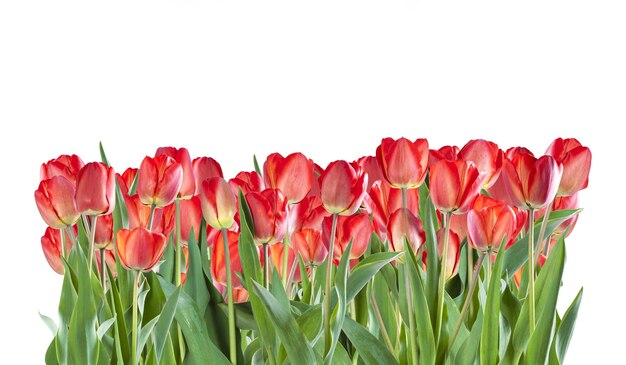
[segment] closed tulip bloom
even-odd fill
[[[401,189],[395,188],[385,181],[379,181],[372,185],[369,195],[366,196],[364,201],[367,209],[373,216],[374,228],[376,232],[383,241],[387,239],[387,225],[392,214],[397,210],[403,207],[402,202],[402,193]],[[410,189],[406,191],[407,197],[407,207],[413,215],[418,216],[419,212],[419,189]]]
[[[42,217],[48,226],[56,229],[60,229],[74,224],[79,218],[80,214],[76,206],[75,195],[75,187],[68,179],[62,176],[55,176],[50,179],[41,181],[38,188],[34,194],[36,203],[39,211]]]
[[[179,163],[182,168],[183,175],[182,179],[182,183],[179,191],[177,197],[181,199],[188,199],[193,196],[196,190],[196,180],[194,175],[194,171],[189,153],[186,148],[181,148],[177,149],[173,147],[161,147],[157,149],[155,156],[164,155],[169,156]]]
[[[140,166],[137,187],[137,192],[142,203],[149,206],[154,205],[157,207],[163,207],[172,203],[176,198],[182,186],[183,180],[183,169],[180,163],[168,156],[164,155],[158,155],[153,158],[146,156],[143,160]]]
[[[381,143],[376,152],[376,156],[385,177],[390,184],[397,188],[417,188],[424,181],[428,167],[429,153],[428,143],[426,139],[417,139],[414,143],[405,138],[401,138],[397,140],[390,138],[384,138]]]
[[[109,249],[102,251],[104,254],[106,264],[109,270],[110,270],[114,277],[116,277],[117,272],[116,271],[116,261],[115,254],[114,250],[110,249]],[[101,271],[101,251],[96,249],[95,254],[95,260],[97,264],[98,270],[100,273]]]
[[[234,223],[234,218],[237,211],[237,200],[226,181],[223,178],[216,177],[203,181],[200,198],[203,215],[207,223],[212,227],[217,229],[228,228]]]
[[[310,228],[321,231],[323,219],[331,214],[323,207],[320,196],[308,196],[299,203],[290,205],[288,207],[288,226],[291,233],[306,228]]]
[[[290,275],[292,267],[294,267],[292,278],[294,282],[301,282],[301,275],[299,267],[296,261],[296,252],[291,247],[280,244],[269,246],[269,257],[271,258],[273,266],[274,266],[282,279],[284,277],[283,268],[284,248],[287,247],[287,275]]]
[[[144,228],[139,227],[131,230],[125,229],[120,229],[117,233],[117,239],[116,244],[120,261],[125,268],[132,270],[149,271],[158,263],[162,256],[166,246],[167,240],[162,234],[151,232]]]
[[[387,227],[389,237],[390,251],[403,252],[405,251],[405,238],[415,254],[425,241],[425,233],[423,229],[422,223],[410,210],[403,208],[399,208],[391,216],[389,220],[388,229]]]
[[[254,224],[254,237],[257,242],[263,244],[272,244],[283,239],[286,230],[287,214],[287,200],[280,190],[270,188],[259,193],[255,192],[248,193],[246,197],[250,210]]]
[[[138,169],[134,168],[127,168],[121,175],[116,173],[116,180],[118,184],[123,195],[128,195],[134,183],[138,173]]]
[[[375,156],[363,156],[351,164],[357,171],[359,168],[363,171],[366,172],[368,176],[368,180],[367,191],[369,192],[373,184],[377,181],[381,181],[385,179],[383,172],[378,161]]]
[[[446,273],[446,281],[451,279],[453,277],[458,273],[459,264],[460,260],[460,244],[461,240],[455,232],[451,231],[450,232],[448,250],[447,256]],[[436,234],[437,242],[438,256],[441,257],[443,253],[444,239],[445,229],[439,229]],[[423,260],[425,265],[427,261],[427,253],[428,252],[424,251]]]
[[[500,176],[493,186],[489,190],[490,195],[494,198],[503,201],[509,205],[523,209],[538,209],[544,207],[553,200],[557,192],[562,172],[562,166],[558,164],[552,156],[543,156],[537,159],[531,154],[520,153],[515,155],[513,160],[505,159]]]
[[[357,259],[364,254],[369,244],[372,233],[372,227],[367,214],[358,214],[351,216],[339,216],[337,222],[334,246],[333,258],[336,264],[338,263],[351,241],[352,247],[349,256],[350,259]],[[322,234],[324,245],[328,248],[330,244],[330,240],[332,225],[332,217],[327,217],[323,222]]]
[[[76,155],[62,155],[57,158],[49,161],[41,165],[40,172],[40,180],[46,180],[56,176],[62,176],[68,179],[75,187],[78,173],[85,163]]]
[[[285,157],[277,153],[274,153],[268,156],[263,166],[264,179],[267,187],[279,189],[287,198],[290,204],[299,202],[305,197],[312,187],[314,177],[313,172],[313,163],[301,153],[293,153]]]
[[[326,258],[329,251],[323,243],[321,232],[314,229],[306,228],[294,233],[292,240],[295,249],[300,255],[305,265],[312,266],[318,266],[322,264]]]
[[[570,196],[563,196],[561,197],[557,196],[554,201],[552,211],[567,210],[571,210],[580,208],[578,193],[576,193]],[[553,231],[553,235],[558,236],[565,234],[567,238],[575,226],[579,216],[578,213],[572,217],[566,220],[559,224]],[[541,209],[536,212],[535,216],[535,220],[544,217],[546,209]]]
[[[199,196],[194,196],[194,197],[180,201],[181,231],[181,243],[186,246],[189,241],[192,228],[197,240],[201,228],[202,212],[200,200]],[[175,205],[170,205],[166,207],[165,206],[163,214],[166,219],[170,217],[175,217]]]
[[[265,186],[261,177],[257,172],[253,171],[254,172],[241,172],[236,175],[235,178],[230,179],[228,183],[234,195],[238,196],[239,189],[240,191],[241,189],[244,195],[250,192],[259,192],[265,189]]]
[[[113,239],[113,219],[112,214],[109,214],[98,217],[98,221],[96,227],[95,235],[94,240],[95,248],[100,249],[106,248],[112,243]]]
[[[557,193],[558,196],[570,196],[581,190],[586,188],[588,184],[588,180],[592,157],[590,149],[581,145],[579,141],[573,138],[563,139],[558,137],[548,148],[546,154],[554,157],[557,163],[562,164],[563,168],[563,172]]]
[[[468,211],[473,200],[479,193],[483,183],[483,177],[472,162],[461,160],[450,161],[442,160],[431,166],[430,179],[430,191],[433,202],[436,208],[445,213],[462,214]]]
[[[430,150],[429,157],[429,162],[428,166],[429,168],[436,163],[441,160],[446,160],[453,161],[458,159],[459,148],[456,146],[444,146],[436,150]]]
[[[129,228],[131,229],[139,227],[148,228],[150,224],[149,220],[150,216],[151,207],[144,205],[137,194],[132,196],[125,196],[124,199],[128,214]],[[156,208],[154,211],[150,231],[160,233],[167,237],[174,227],[175,221],[175,217],[173,209],[166,215],[164,208]]]
[[[463,160],[470,161],[474,163],[479,172],[483,173],[484,177],[484,182],[483,187],[487,188],[494,184],[498,177],[503,163],[504,153],[495,143],[481,139],[469,141],[458,153],[458,158]]]
[[[221,285],[226,286],[227,284],[225,257],[222,232],[220,231],[215,238],[213,246],[211,262],[211,272],[215,281]],[[227,231],[227,238],[229,245],[229,252],[231,260],[231,269],[233,288],[241,288],[242,285],[237,275],[242,273],[242,266],[238,249],[238,236],[237,232]]]
[[[329,164],[321,178],[321,196],[322,202],[326,210],[332,214],[347,215],[352,215],[359,209],[366,193],[367,180],[368,180],[367,174],[356,170],[345,161],[339,160]]]
[[[468,213],[468,234],[473,247],[482,252],[496,252],[504,238],[510,239],[514,233],[516,226],[516,218],[512,208],[502,202],[479,209],[472,208]]]
[[[220,165],[217,161],[212,158],[208,157],[200,157],[193,160],[192,164],[193,168],[193,172],[195,179],[195,195],[199,195],[201,187],[203,181],[213,177],[223,177],[222,169]]]
[[[60,237],[61,231],[60,230],[47,227],[45,233],[41,238],[41,245],[46,259],[52,269],[57,273],[61,275],[64,275],[64,267],[62,258],[61,235]],[[72,248],[71,240],[65,231],[65,252],[67,256]]]
[[[111,214],[115,208],[115,186],[116,182],[114,169],[100,162],[93,162],[85,165],[80,171],[77,178],[77,184],[75,196],[77,208],[81,213],[89,215],[102,215]]]

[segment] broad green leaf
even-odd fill
[[[426,184],[422,184],[419,189],[420,200],[420,217],[423,223],[424,230],[426,234],[426,252],[437,252],[437,240],[436,235],[438,228],[438,220],[436,214],[436,210],[433,204]],[[435,309],[437,306],[438,295],[439,269],[438,255],[427,255],[427,271],[425,287],[425,294],[428,307],[434,309],[430,312],[431,318],[431,322],[435,323],[437,313]]]
[[[334,352],[336,348],[346,314],[348,301],[347,296],[347,287],[349,268],[349,258],[352,246],[352,240],[346,248],[338,266],[335,278],[335,290],[338,300],[336,306],[332,305],[331,304],[332,312],[330,324],[331,328],[331,345],[329,350],[324,359],[324,363],[328,365],[332,364],[333,360]]]
[[[138,331],[137,352],[137,358],[139,359],[141,358],[141,354],[151,334],[159,319],[159,315],[147,323]]]
[[[313,306],[299,317],[297,318],[297,322],[300,328],[308,340],[312,343],[316,343],[317,339],[322,335],[322,326],[323,322],[322,309],[322,304],[317,305]]]
[[[159,317],[159,319],[154,329],[154,333],[153,338],[157,363],[161,363],[163,351],[164,348],[169,335],[169,331],[176,312],[181,289],[180,287],[177,287],[167,300]]]
[[[477,317],[473,325],[469,335],[463,343],[456,354],[453,364],[457,365],[474,365],[477,359],[481,336],[482,327],[483,323],[483,314],[481,309],[479,309]]]
[[[57,356],[56,335],[55,337],[51,342],[46,352],[45,357],[45,364],[48,365],[59,365],[59,360],[58,362]]]
[[[352,270],[348,279],[346,297],[347,302],[352,301],[355,297],[365,286],[379,271],[381,268],[399,257],[403,253],[397,252],[384,252],[372,254],[358,263]]]
[[[262,177],[263,177],[262,170],[261,170],[256,157],[256,154],[254,154],[253,157],[253,162],[255,171]]]
[[[267,314],[273,323],[277,334],[285,348],[288,355],[289,361],[293,364],[314,364],[316,360],[312,349],[305,336],[299,327],[296,321],[291,315],[288,307],[286,308],[279,303],[264,287],[253,281],[253,291],[260,300]]]
[[[102,340],[102,339],[106,333],[111,327],[114,323],[116,319],[115,317],[111,318],[110,318],[102,323],[100,325],[97,331],[97,335],[98,339]]]
[[[582,301],[583,290],[582,287],[576,297],[568,308],[563,317],[557,331],[556,339],[553,345],[554,352],[559,362],[563,364],[571,337],[573,333],[577,316],[581,301]]]
[[[124,315],[124,311],[118,289],[119,281],[115,281],[111,271],[107,266],[107,271],[110,284],[111,283],[109,291],[112,304],[112,311],[117,319],[114,324],[114,329],[116,350],[115,355],[117,358],[119,364],[123,364],[123,359],[130,359],[130,340],[129,338]]]
[[[380,341],[366,329],[348,317],[344,320],[343,327],[343,331],[354,346],[358,352],[359,356],[364,362],[367,365],[392,364],[398,364],[398,362],[385,346],[383,342]]]
[[[195,301],[201,313],[205,311],[210,299],[210,295],[208,291],[202,266],[200,252],[195,234],[192,227],[189,237],[188,248],[188,253],[189,267],[187,271],[185,283],[183,287],[184,291]]]
[[[44,315],[39,312],[39,315],[42,320],[46,325],[52,333],[54,335],[56,335],[58,330],[58,328],[55,322],[49,317]]]
[[[498,357],[498,353],[500,314],[501,292],[501,280],[503,260],[506,241],[502,240],[489,282],[487,294],[487,300],[484,312],[482,331],[480,345],[480,365],[486,365],[496,364]],[[485,260],[491,260],[489,253]],[[491,264],[487,261],[487,265]]]
[[[338,343],[333,358],[333,365],[352,365],[352,360],[350,356],[346,350],[341,343]]]
[[[242,330],[247,330],[256,331],[258,330],[250,302],[244,302],[242,303],[235,303],[236,323],[236,327]],[[225,316],[228,312],[228,305],[224,302],[222,302],[217,305]]]

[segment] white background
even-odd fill
[[[310,2],[222,1],[77,2],[47,1],[2,1],[0,12],[1,231],[0,364],[40,364],[51,337],[37,311],[55,317],[61,279],[46,264],[39,242],[45,227],[33,201],[41,163],[64,153],[77,153],[87,162],[99,159],[97,143],[102,140],[117,170],[136,165],[161,145],[186,146],[194,156],[207,155],[220,161],[228,178],[241,169],[251,170],[253,152],[263,160],[268,153],[301,151],[324,166],[333,159],[352,159],[374,152],[382,137],[427,137],[434,148],[448,143],[460,145],[473,138],[491,139],[504,148],[523,144],[541,155],[554,137],[577,137],[594,151],[590,187],[580,195],[585,210],[567,244],[568,259],[559,306],[563,311],[582,285],[586,289],[567,364],[612,364],[623,360],[625,318],[623,264],[626,252],[623,230],[625,167],[621,154],[624,133],[615,129],[625,121],[626,75],[626,12],[623,2],[597,1],[527,2],[523,4],[440,2],[436,5],[413,1]]]

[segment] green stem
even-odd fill
[[[221,231],[223,240],[226,271],[227,287],[228,309],[229,336],[230,354],[230,359],[231,363],[237,365],[236,342],[234,300],[232,279],[231,266],[231,262],[227,232],[226,228],[222,228]]]
[[[287,290],[288,281],[289,277],[288,268],[288,252],[289,246],[288,244],[289,240],[289,236],[287,232],[286,231],[283,241],[282,263],[282,280],[285,290]]]
[[[492,254],[491,249],[489,249],[486,254],[487,257],[486,268],[485,282],[489,285],[489,281],[491,277],[492,265]]]
[[[466,297],[456,325],[453,333],[450,338],[448,348],[448,352],[450,352],[456,338],[472,301],[473,294],[477,283],[480,270],[484,259],[486,255],[483,252],[479,257],[477,262],[477,266],[473,273],[468,293]]]
[[[435,336],[438,342],[440,338],[443,316],[444,298],[445,292],[445,287],[447,267],[447,258],[449,241],[450,227],[450,213],[443,213],[443,224],[445,232],[444,235],[444,243],[442,252],[441,267],[438,290],[437,314]]]
[[[148,224],[147,229],[150,230],[151,230],[153,222],[155,209],[155,204],[151,204],[151,208],[150,213],[148,220]],[[178,199],[177,200],[178,202]]]
[[[528,299],[530,302],[529,308],[530,334],[530,338],[534,332],[535,326],[535,299],[534,286],[535,278],[534,251],[534,209],[530,207],[528,217],[528,261],[529,267],[528,273],[529,277],[528,292]]]
[[[382,334],[385,343],[390,352],[395,355],[395,351],[392,343],[386,328],[381,314],[374,295],[372,291],[370,298],[372,305],[373,311],[378,323],[378,326]]]
[[[176,232],[175,243],[175,286],[181,286],[182,281],[181,268],[182,259],[181,232],[181,223],[180,200],[178,197],[175,201],[175,228]],[[179,350],[181,363],[184,361],[185,353],[185,345],[183,336],[181,328],[177,324]],[[154,210],[155,206],[153,203],[151,206],[151,214],[149,222],[150,227],[152,226],[152,222],[154,215]]]
[[[547,226],[548,219],[551,212],[552,212],[554,201],[553,201],[547,206],[539,232],[539,240],[534,255],[534,261],[537,262],[540,254],[541,254],[546,246],[546,241],[549,247],[550,238],[548,236],[544,241],[544,237]]]
[[[310,296],[309,300],[311,305],[315,304],[314,303],[315,297],[315,282],[316,266],[311,266],[310,285],[309,283],[310,291]]]
[[[263,286],[269,290],[270,264],[269,259],[269,245],[267,244],[263,244],[263,260],[264,264],[263,277]]]
[[[140,275],[139,271],[133,271],[134,276],[133,297],[132,321],[131,348],[131,365],[137,365],[137,342],[138,320],[138,311],[137,309],[138,295],[139,277]]]
[[[65,239],[66,229],[62,229],[60,230],[61,242],[61,256],[62,258],[66,258],[66,244]],[[71,227],[70,228],[71,230]]]
[[[105,249],[101,247],[100,252],[100,276],[103,288],[103,292],[106,292],[106,270]]]
[[[90,231],[89,242],[89,275],[91,276],[92,271],[93,267],[94,264],[93,259],[94,246],[97,221],[98,216],[93,216],[93,221],[91,225]]]
[[[402,195],[402,206],[404,209],[408,209],[408,203],[407,192],[407,188],[403,188],[401,189]]]
[[[467,249],[467,278],[468,282],[471,282],[472,274],[474,270],[474,264],[473,260],[474,258],[474,250],[470,243],[469,244],[469,239],[468,237],[466,245]],[[473,307],[474,305],[472,300],[470,300],[469,303],[469,308],[470,318],[472,313],[474,313],[474,309]],[[466,299],[467,301],[467,296]]]
[[[404,269],[405,273],[405,283],[407,303],[407,311],[409,319],[409,347],[411,351],[412,364],[417,364],[418,362],[417,346],[416,337],[416,328],[412,298],[412,289],[411,291],[408,257],[405,261],[405,265]],[[411,249],[410,245],[409,245],[407,240],[405,238],[405,251]],[[408,251],[405,255],[409,255]]]
[[[330,308],[331,286],[332,262],[333,258],[336,229],[338,214],[333,214],[332,220],[332,224],[328,254],[326,260],[326,271],[325,292],[323,312],[324,318],[323,317],[324,333],[324,357],[330,351],[331,345],[331,331],[330,324],[331,310]]]

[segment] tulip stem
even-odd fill
[[[148,220],[148,224],[147,229],[150,230],[152,229],[153,222],[155,209],[155,204],[151,204],[150,210],[150,214]],[[178,202],[178,199],[177,200]]]
[[[65,236],[66,231],[65,229],[61,229],[60,231],[61,243],[61,257],[64,259],[66,259],[66,247]]]
[[[333,258],[336,229],[338,217],[338,214],[334,213],[332,219],[332,224],[328,254],[326,258],[326,272],[325,291],[323,315],[324,315],[323,321],[324,327],[324,357],[330,351],[331,345],[331,332],[330,323],[331,311],[330,307],[332,263]]]
[[[234,300],[231,267],[231,261],[229,247],[229,243],[226,229],[222,227],[221,231],[223,240],[226,271],[227,287],[228,311],[229,334],[230,356],[230,360],[233,365],[237,364],[236,344],[235,321]]]
[[[385,343],[389,351],[395,356],[395,351],[387,330],[386,328],[381,314],[373,292],[371,292],[370,300],[372,305],[372,309],[374,313],[377,320],[379,329],[381,332]]]
[[[401,190],[402,202],[402,206],[404,209],[408,209],[408,203],[407,192],[407,188],[402,188]]]
[[[549,240],[548,236],[544,241],[545,230],[546,232],[547,224],[548,220],[553,208],[554,200],[548,204],[548,205],[544,214],[542,223],[540,228],[537,247],[534,254],[534,262],[537,262],[540,254],[543,252],[547,242],[549,246]]]
[[[472,273],[474,270],[474,251],[470,243],[469,244],[469,239],[468,237],[466,245],[467,253],[467,278],[468,282],[471,282],[472,277]],[[473,307],[473,301],[470,300],[469,305],[469,312],[472,313],[474,312]],[[467,294],[470,295],[470,293]]]
[[[103,292],[106,292],[106,271],[105,250],[104,248],[100,248],[100,272],[101,280],[103,288]]]
[[[175,253],[175,283],[176,287],[181,286],[182,281],[181,272],[182,251],[181,242],[181,222],[180,203],[180,199],[176,197],[175,202],[175,225],[176,233],[175,242],[176,246]],[[178,342],[181,362],[185,361],[184,360],[185,354],[185,346],[181,328],[177,325],[178,337]],[[151,208],[149,223],[150,229],[152,225],[152,221],[154,214],[155,205],[152,203]]]
[[[93,216],[93,220],[90,228],[89,245],[89,275],[91,276],[92,271],[94,263],[93,260],[94,245],[97,221],[98,216]]]
[[[282,279],[285,290],[287,290],[289,276],[288,269],[288,248],[289,250],[288,242],[289,240],[288,233],[285,233],[285,236],[283,240],[283,244],[282,261],[281,266],[282,264]]]
[[[407,305],[407,312],[409,319],[409,347],[411,352],[412,364],[418,364],[417,344],[416,337],[416,328],[413,304],[411,286],[410,282],[409,265],[408,259],[409,258],[405,257],[405,263],[404,267],[405,275],[405,282]],[[405,236],[404,242],[405,246],[406,256],[410,255],[408,252],[411,248]]]
[[[447,260],[449,240],[450,230],[450,213],[444,211],[443,215],[444,237],[444,241],[441,259],[441,268],[439,280],[436,325],[435,336],[438,342],[440,339],[443,316],[444,299],[447,268]]]
[[[137,306],[138,302],[138,293],[139,279],[140,273],[136,270],[133,271],[134,276],[133,297],[132,321],[131,348],[131,365],[137,365],[137,348],[138,314]]]
[[[535,275],[534,254],[534,209],[530,207],[528,217],[528,272],[529,277],[528,290],[528,299],[530,302],[529,308],[530,332],[530,337],[532,337],[535,327],[535,306],[534,279]]]
[[[313,305],[315,300],[315,282],[316,266],[312,265],[311,266],[311,271],[309,287],[310,289],[310,296],[309,300],[311,305]]]
[[[472,301],[473,294],[477,283],[480,270],[484,259],[486,255],[483,252],[479,257],[477,263],[476,268],[473,272],[472,278],[469,289],[468,294],[466,297],[456,325],[453,333],[450,338],[448,346],[448,353],[451,349],[457,336]]]
[[[263,244],[263,261],[264,265],[263,276],[263,286],[269,290],[270,266],[268,249],[269,251],[269,245],[267,244]]]

